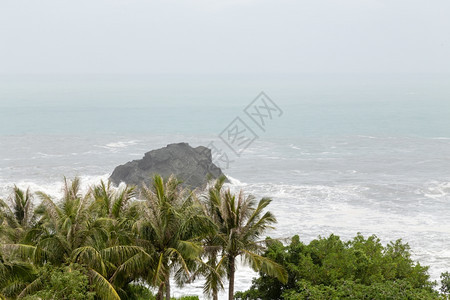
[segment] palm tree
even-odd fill
[[[31,228],[34,218],[32,200],[32,196],[29,189],[25,191],[14,185],[13,194],[8,198],[12,205],[10,206],[4,201],[0,199],[0,226],[4,222],[3,230],[0,232],[8,242],[16,243],[22,240],[27,230]]]
[[[134,236],[132,232],[133,225],[139,217],[139,211],[138,206],[133,204],[131,200],[135,195],[134,189],[136,188],[127,186],[116,189],[112,189],[110,180],[105,184],[102,180],[99,185],[92,187],[90,192],[93,198],[93,202],[89,210],[91,211],[91,215],[96,213],[98,218],[104,219],[108,221],[108,232],[109,236],[108,241],[108,246],[129,245],[133,243]]]
[[[162,300],[165,294],[166,299],[170,300],[170,278],[172,269],[178,283],[187,282],[191,270],[202,249],[200,242],[204,233],[211,229],[212,224],[202,213],[200,206],[196,205],[191,193],[181,187],[181,183],[172,175],[166,182],[158,175],[154,175],[152,188],[144,187],[141,192],[145,200],[142,206],[142,218],[136,225],[139,237],[138,245],[153,252],[147,258],[147,264],[154,264],[145,266],[146,270],[146,278],[149,283],[158,287],[157,299]],[[151,255],[155,258],[150,259]]]
[[[23,240],[28,230],[32,227],[34,218],[32,203],[32,196],[29,189],[25,191],[20,189],[14,185],[13,192],[8,200],[12,205],[10,206],[0,198],[0,245],[6,245],[12,243],[18,243]],[[0,249],[0,299],[12,298],[18,295],[22,289],[35,279],[36,271],[32,264],[29,261],[23,260],[13,255],[9,255]]]
[[[36,210],[36,215],[40,217],[36,226],[29,229],[23,244],[5,244],[0,248],[13,257],[20,257],[26,261],[32,261],[37,267],[50,263],[55,266],[68,265],[76,262],[86,268],[91,284],[96,291],[97,295],[103,299],[120,299],[119,295],[120,289],[124,285],[115,285],[109,280],[116,270],[124,261],[142,251],[139,247],[120,244],[120,238],[111,239],[110,229],[112,223],[111,218],[103,217],[95,208],[94,199],[90,192],[83,196],[80,192],[80,180],[76,178],[71,182],[64,180],[64,196],[57,204],[50,196],[43,193],[37,193],[41,199],[41,204]],[[123,193],[116,197],[112,197],[112,212],[117,213],[126,209],[124,203],[129,198]],[[38,277],[24,288],[18,296],[24,296],[40,289],[42,285],[42,278]],[[114,240],[112,246],[110,240]]]
[[[32,264],[28,262],[14,259],[7,260],[0,252],[0,299],[9,299],[14,298],[31,282],[36,278],[36,271]]]
[[[109,267],[107,270],[109,280],[120,295],[126,298],[127,296],[128,285],[140,277],[144,269],[145,262],[153,262],[151,255],[153,248],[147,249],[136,245],[139,243],[134,227],[141,216],[141,210],[139,202],[131,201],[135,194],[135,187],[126,186],[112,189],[110,181],[105,184],[102,180],[100,184],[92,187],[90,193],[92,195],[93,201],[89,209],[92,217],[93,214],[99,220],[105,221],[107,225],[108,238],[106,244],[104,245],[105,249],[100,252],[101,256],[108,262]]]
[[[271,227],[272,224],[276,223],[276,219],[271,212],[263,212],[270,203],[272,199],[264,198],[257,203],[253,196],[249,196],[245,197],[242,191],[235,195],[231,193],[230,189],[223,191],[224,178],[217,180],[215,185],[208,190],[208,194],[205,200],[205,211],[216,224],[219,229],[214,239],[209,241],[212,245],[220,246],[221,250],[220,261],[217,256],[218,252],[212,252],[209,261],[213,263],[210,267],[211,273],[206,276],[206,290],[210,289],[214,299],[217,299],[217,295],[220,285],[221,269],[224,269],[229,281],[229,299],[232,300],[234,295],[234,285],[236,266],[236,257],[243,256],[245,261],[251,265],[253,269],[261,271],[271,276],[277,277],[281,282],[287,282],[287,273],[281,266],[267,258],[260,255],[263,250],[262,242],[259,239],[265,230]]]
[[[218,292],[224,289],[223,280],[226,275],[226,270],[224,267],[224,261],[225,257],[221,255],[222,247],[222,237],[218,233],[221,221],[216,210],[216,204],[221,203],[221,189],[227,178],[223,176],[216,180],[214,186],[208,189],[208,192],[203,201],[202,206],[205,215],[209,217],[213,224],[215,224],[214,230],[204,237],[203,242],[204,247],[203,258],[197,269],[196,274],[204,276],[205,282],[203,292],[214,300],[218,300]]]
[[[30,241],[34,242],[35,247],[28,247],[34,260],[38,264],[52,263],[57,266],[78,263],[86,267],[92,284],[96,290],[97,294],[103,298],[114,299],[120,299],[115,289],[108,280],[108,268],[110,264],[104,259],[104,252],[108,238],[107,219],[96,218],[95,214],[91,214],[92,199],[89,194],[81,195],[80,188],[80,180],[76,178],[71,182],[64,180],[64,194],[59,203],[55,203],[51,197],[43,193],[37,193],[42,201],[36,212],[40,216],[39,225],[28,234]],[[24,291],[25,295],[30,291]]]

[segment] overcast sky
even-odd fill
[[[62,0],[0,0],[0,74],[27,73],[182,73],[323,73],[358,72],[377,73],[381,72],[424,73],[450,73],[450,0],[444,0],[276,0],[272,1],[258,0]]]

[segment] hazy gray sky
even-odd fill
[[[0,73],[221,73],[388,72],[422,73],[427,72],[450,73],[450,0],[419,1],[415,0],[259,0],[78,0],[74,1],[54,0],[0,0]]]

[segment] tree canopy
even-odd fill
[[[359,234],[351,240],[346,242],[341,240],[338,236],[332,234],[328,237],[315,239],[308,244],[302,243],[298,236],[294,236],[289,244],[285,245],[277,241],[267,240],[268,247],[264,255],[284,266],[288,272],[289,278],[287,283],[283,283],[274,278],[262,274],[254,280],[252,286],[248,291],[237,293],[237,298],[242,299],[378,299],[444,299],[434,288],[436,284],[429,279],[428,268],[412,261],[409,246],[400,240],[388,243],[385,247],[381,244],[380,239],[373,235],[366,238]]]

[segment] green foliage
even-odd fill
[[[399,240],[383,246],[375,235],[365,239],[361,234],[346,243],[335,235],[318,239],[305,246],[296,235],[288,246],[268,238],[265,242],[260,239],[266,229],[272,227],[277,219],[266,209],[272,200],[265,198],[258,201],[253,197],[223,189],[224,179],[219,179],[200,200],[192,191],[184,189],[173,176],[165,180],[155,175],[153,186],[137,191],[131,187],[114,188],[108,183],[102,182],[85,193],[80,192],[80,179],[64,180],[62,199],[55,199],[41,192],[34,193],[14,187],[7,201],[0,200],[0,299],[113,299],[134,300],[170,298],[170,277],[181,285],[203,275],[205,279],[204,293],[216,300],[225,278],[229,279],[229,298],[233,297],[234,277],[237,257],[243,257],[245,262],[260,272],[251,289],[235,296],[245,299],[437,299],[438,295],[429,279],[427,268],[411,260],[409,246]],[[441,292],[447,295],[450,291],[450,273],[442,273],[441,278]],[[182,300],[196,300],[197,296],[183,296]],[[40,200],[35,209],[33,199]],[[153,295],[150,288],[157,290],[157,294]],[[135,196],[143,198],[136,201]]]
[[[6,260],[0,251],[0,299],[13,298],[17,297],[22,290],[28,285],[36,279],[37,275],[36,268],[31,264],[25,261],[18,260],[14,258]]]
[[[142,285],[136,284],[129,284],[126,289],[126,300],[155,300],[156,298],[148,288]]]
[[[204,290],[205,294],[210,295],[213,299],[217,299],[218,291],[223,288],[222,279],[226,273],[229,281],[229,299],[233,299],[234,291],[234,280],[236,268],[236,258],[241,256],[253,269],[275,277],[284,282],[287,278],[287,274],[283,267],[266,257],[260,255],[264,249],[261,245],[260,237],[266,229],[272,228],[272,224],[276,223],[276,217],[270,212],[265,210],[272,200],[268,198],[264,198],[258,201],[252,196],[245,196],[242,191],[236,194],[231,193],[230,189],[223,190],[224,178],[220,178],[209,190],[204,202],[204,209],[209,217],[215,224],[216,230],[213,234],[205,238],[207,265],[202,272],[206,279]]]
[[[34,224],[33,203],[32,205],[33,198],[29,188],[25,191],[20,189],[14,185],[13,192],[9,198],[10,206],[0,198],[0,241],[11,243],[16,243],[23,239],[26,232]]]
[[[338,236],[332,235],[326,238],[321,238],[311,241],[307,246],[300,241],[298,236],[294,236],[290,244],[285,247],[281,242],[268,240],[268,249],[264,255],[286,267],[289,275],[288,282],[284,284],[273,278],[262,274],[254,280],[251,289],[242,293],[236,293],[236,298],[245,299],[386,299],[439,299],[439,294],[433,290],[434,283],[429,281],[428,268],[414,262],[410,257],[409,246],[399,240],[383,246],[378,238],[374,235],[366,238],[359,234],[355,238],[347,242],[342,241]]]
[[[170,299],[170,278],[172,271],[178,284],[182,284],[188,281],[195,263],[202,251],[201,236],[208,228],[205,224],[206,217],[202,213],[201,209],[193,200],[192,194],[181,186],[181,182],[172,176],[165,180],[158,175],[154,175],[153,186],[149,188],[145,187],[141,190],[145,200],[141,206],[141,218],[136,222],[135,227],[141,246],[145,251],[145,255],[137,260],[130,260],[120,267],[120,270],[132,265],[135,272],[137,272],[151,284],[158,287],[157,299],[161,300],[165,293],[166,299]]]
[[[84,269],[79,266],[75,265],[60,267],[56,267],[48,265],[41,272],[41,276],[43,284],[40,290],[23,298],[27,300],[47,299],[70,300],[93,300],[95,296],[95,292],[92,291],[92,288],[89,284],[89,279]]]
[[[126,296],[121,299],[132,300],[156,300],[156,296],[152,293],[150,289],[143,285],[139,284],[129,284],[126,289]],[[198,300],[200,299],[196,296],[181,296],[183,297],[176,298],[172,297],[171,300]]]
[[[374,283],[370,285],[359,284],[352,281],[343,281],[338,285],[333,287],[321,285],[314,285],[307,281],[303,281],[297,282],[297,288],[285,291],[282,295],[282,299],[291,300],[306,299],[315,300],[330,299],[334,300],[343,299],[363,299],[384,300],[393,299],[391,300],[402,299],[421,299],[425,300],[430,299],[444,299],[436,292],[424,289],[416,288],[412,287],[410,283],[404,280],[394,281],[388,281],[381,283]]]
[[[440,275],[441,280],[441,287],[440,289],[442,293],[447,295],[450,294],[450,273],[448,272],[445,272]]]

